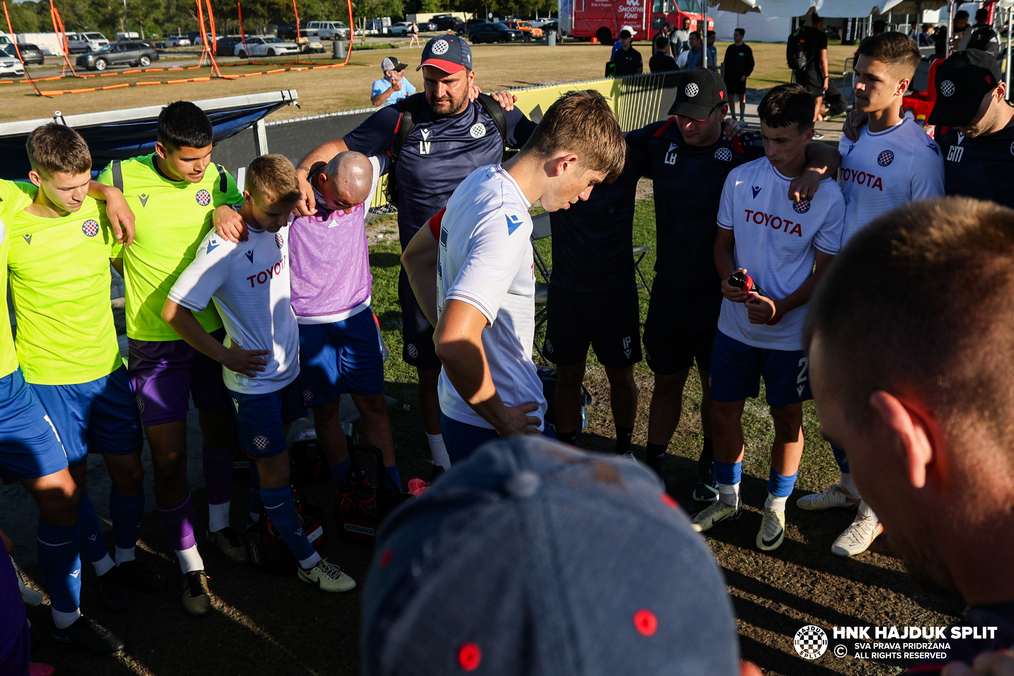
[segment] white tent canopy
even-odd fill
[[[748,42],[779,42],[784,43],[792,29],[790,17],[782,17],[770,16],[756,12],[744,13],[735,13],[723,11],[708,12],[715,22],[715,30],[719,41],[730,41],[734,40],[733,31],[737,28],[744,28]]]

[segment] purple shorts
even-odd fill
[[[148,341],[129,339],[128,373],[143,427],[185,421],[189,408],[189,398],[192,394],[195,407],[202,410],[230,409],[229,394],[223,383],[221,365],[193,348],[184,341]],[[220,342],[225,339],[225,329],[220,329],[210,334]]]

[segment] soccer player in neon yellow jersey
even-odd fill
[[[38,561],[50,595],[53,620],[53,636],[61,642],[86,648],[99,653],[113,653],[121,651],[124,645],[121,639],[104,627],[80,612],[80,564],[81,532],[78,522],[78,491],[69,469],[67,456],[46,411],[25,380],[20,369],[9,324],[0,327],[0,421],[0,479],[17,478],[35,499],[39,509],[38,538]],[[6,287],[9,228],[18,212],[32,205],[35,187],[0,180],[0,288]],[[119,192],[92,182],[88,191],[94,198],[107,200],[106,213],[117,240],[129,245],[133,235],[133,216]],[[25,627],[6,626],[0,617],[0,633],[24,631]],[[6,294],[0,294],[0,316],[6,316]]]
[[[108,294],[110,282],[109,260],[121,258],[123,245],[117,240],[99,203],[87,195],[90,182],[91,157],[86,143],[75,130],[55,122],[38,128],[28,137],[27,150],[32,167],[29,178],[39,188],[32,203],[10,223],[7,262],[18,327],[15,346],[25,379],[45,409],[62,443],[72,475],[80,491],[79,520],[81,552],[92,563],[99,578],[102,606],[109,611],[125,610],[132,602],[120,579],[152,592],[166,587],[166,579],[135,561],[134,551],[144,507],[141,428],[120,354]],[[117,568],[106,550],[94,504],[86,491],[86,460],[89,452],[102,453],[113,484],[109,501],[117,548]],[[66,351],[68,345],[76,346],[72,353]]]
[[[233,562],[246,561],[245,548],[229,526],[233,448],[232,413],[219,365],[184,342],[161,317],[162,306],[180,273],[194,260],[199,244],[213,226],[213,214],[240,218],[230,207],[243,201],[241,194],[225,169],[210,163],[214,131],[206,114],[192,102],[178,101],[167,106],[158,117],[158,140],[153,154],[109,164],[98,181],[121,188],[136,215],[136,241],[124,251],[123,265],[126,284],[126,314],[129,355],[128,370],[141,420],[152,451],[156,504],[186,581],[180,598],[187,612],[201,616],[211,609],[203,560],[196,546],[193,524],[193,508],[186,473],[186,420],[189,396],[193,396],[204,440],[203,461],[209,504],[208,538]],[[218,313],[212,307],[194,315],[203,327],[220,341],[226,336]]]

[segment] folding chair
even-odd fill
[[[532,218],[533,222],[533,229],[531,237],[535,267],[545,282],[536,281],[535,287],[536,325],[535,329],[536,341],[535,350],[545,360],[538,338],[541,330],[548,318],[547,308],[549,283],[552,272],[535,246],[536,241],[550,237],[552,233],[550,213],[544,212]]]
[[[637,245],[632,246],[632,254],[634,258],[635,269],[641,281],[637,289],[646,291],[650,298],[651,292],[651,287],[645,275],[640,267],[641,262],[645,255],[651,250],[651,246]]]

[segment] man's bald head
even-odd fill
[[[368,157],[360,152],[347,151],[338,154],[320,171],[316,178],[314,187],[320,192],[329,208],[347,211],[364,202],[369,196],[373,182],[373,166]]]

